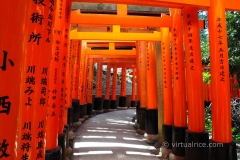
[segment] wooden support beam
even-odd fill
[[[77,40],[104,40],[108,41],[110,40],[127,41],[137,41],[135,40],[144,41],[160,41],[160,32],[148,33],[130,33],[112,32],[75,32],[75,30],[72,30],[70,33],[70,39]]]
[[[128,59],[112,59],[114,58],[107,59],[97,58],[99,59],[94,59],[94,62],[97,63],[135,63],[136,61],[136,59],[132,58],[133,59],[126,58]]]
[[[89,55],[126,55],[124,56],[132,55],[136,55],[136,51],[135,49],[129,50],[95,50],[87,49],[86,54]]]
[[[94,14],[80,14],[79,10],[77,11],[72,11],[70,22],[71,24],[75,24],[91,26],[102,25],[100,26],[119,25],[122,27],[148,27],[146,26],[155,27],[171,27],[172,25],[172,19],[170,16],[160,17],[140,16],[119,15],[114,15]],[[94,22],[93,20],[94,18]]]
[[[135,47],[136,45],[136,43],[134,42],[116,42],[115,45],[115,47]],[[87,43],[87,47],[89,48],[94,47],[109,47],[109,43],[108,42],[96,43],[90,42],[92,43]]]
[[[130,59],[131,58],[136,58],[136,55],[127,55],[129,56],[123,55],[89,55],[89,58],[124,58],[125,60],[126,57]]]
[[[197,7],[202,10],[203,9],[207,10],[210,6],[210,0],[141,0],[143,1],[137,0],[97,0],[73,0],[73,2],[87,2],[104,3],[123,4],[130,4],[134,5],[151,6],[157,7],[176,8],[182,8],[187,5],[192,5]],[[224,2],[226,10],[229,10],[240,11],[240,1],[238,0],[224,0]]]

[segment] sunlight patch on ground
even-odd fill
[[[101,138],[112,139],[116,139],[116,137],[114,136],[83,136],[83,138]]]
[[[134,138],[123,137],[124,140],[131,140],[140,141],[144,141],[144,139],[140,139]]]
[[[156,148],[152,146],[138,145],[133,144],[121,143],[114,143],[98,142],[75,142],[74,147],[75,148],[79,148],[94,147],[116,147],[129,148],[144,149],[154,150]]]
[[[90,151],[88,152],[82,152],[78,153],[74,153],[72,154],[77,156],[78,155],[90,155],[103,154],[113,154],[113,152],[111,151]]]
[[[97,132],[110,133],[116,133],[116,131],[112,131],[100,130],[86,130],[89,132]]]

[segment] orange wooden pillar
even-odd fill
[[[173,115],[173,101],[172,74],[171,64],[170,45],[170,37],[169,28],[161,28],[161,35],[162,41],[161,46],[162,66],[163,87],[163,107],[164,107],[162,131],[163,133],[163,141],[168,143],[170,145],[164,147],[168,148],[166,149],[171,149],[172,147],[172,135]]]
[[[125,67],[122,67],[121,83],[121,89],[119,98],[119,102],[118,109],[127,109],[126,100],[126,69],[128,69],[124,66]]]
[[[62,147],[63,152],[63,156],[64,154],[64,144],[65,135],[63,132],[63,126],[58,122],[60,122],[60,118],[62,107],[60,102],[61,98],[61,76],[63,55],[64,33],[62,32],[64,28],[65,18],[64,14],[65,12],[62,13],[63,9],[64,11],[63,5],[65,8],[66,0],[62,1],[58,0],[55,3],[56,10],[55,11],[55,21],[53,24],[54,29],[53,30],[53,37],[52,56],[50,68],[49,91],[49,96],[48,105],[49,103],[47,121],[46,146],[46,159],[52,159],[52,158],[56,152],[60,152],[57,150]],[[59,129],[57,128],[60,127]]]
[[[78,40],[72,40],[72,53],[73,51],[72,60],[73,64],[71,65],[73,70],[72,77],[72,84],[71,82],[72,90],[72,105],[73,109],[72,122],[78,122],[79,120],[80,109],[79,106],[80,101],[79,96],[78,90],[79,86],[79,71],[81,51],[81,44],[82,42]]]
[[[82,94],[83,102],[83,117],[87,116],[87,82],[88,70],[88,66],[89,58],[88,57],[90,56],[86,55],[85,56],[84,71],[84,73],[83,78],[84,76],[83,83],[83,96]]]
[[[80,112],[79,110],[79,118],[84,118],[85,115],[86,117],[86,97],[85,93],[86,94],[85,90],[86,88],[85,89],[86,71],[86,67],[85,69],[86,63],[86,42],[83,42],[81,46],[81,53],[80,60],[79,81],[79,89],[78,87],[79,93],[79,97],[80,101],[79,108]]]
[[[157,98],[157,94],[156,69],[156,55],[155,46],[154,42],[147,42],[146,62],[146,76],[147,100],[147,104],[145,124],[145,129],[147,134],[150,135],[158,135],[158,121]]]
[[[108,63],[107,68],[106,84],[105,97],[105,98],[103,102],[103,108],[104,112],[110,111],[110,83],[111,71],[111,67],[110,63]]]
[[[47,100],[48,92],[43,92],[43,95],[40,89],[45,87],[46,91],[48,87],[40,83],[43,78],[48,83],[48,78],[51,50],[50,52],[51,43],[46,42],[47,36],[51,37],[51,32],[48,36],[47,27],[47,20],[43,20],[49,13],[47,6],[51,3],[47,1],[44,5],[26,1],[7,1],[1,3],[0,12],[2,15],[0,19],[2,27],[0,31],[1,37],[5,40],[1,42],[0,51],[0,82],[1,86],[0,93],[0,127],[1,131],[0,136],[0,144],[1,148],[0,157],[7,160],[27,158],[32,159],[40,158],[38,159],[44,159],[45,153],[45,138]],[[17,9],[18,14],[10,14],[12,7]],[[37,146],[38,142],[42,143],[42,148]],[[38,133],[42,133],[42,137],[38,137]],[[22,25],[25,28],[22,30]],[[50,26],[49,29],[53,29]],[[37,19],[36,17],[41,17]]]
[[[196,143],[208,144],[209,139],[208,132],[205,131],[204,105],[203,102],[203,91],[202,62],[200,46],[200,37],[198,19],[198,11],[196,7],[183,7],[183,14],[184,32],[186,65],[187,88],[186,93],[187,91],[188,109],[188,129],[185,136],[186,143]],[[200,146],[187,146],[185,149],[185,159],[188,160],[196,159],[197,160],[208,160],[208,148]]]
[[[209,151],[209,158],[213,160],[237,160],[236,149],[236,144],[232,140],[232,135],[231,128],[232,130],[231,119],[230,97],[229,80],[228,46],[227,41],[226,24],[224,0],[210,0],[209,17],[210,48],[211,78],[212,105],[212,139],[211,143],[224,144],[216,147],[211,147]]]
[[[113,70],[112,85],[112,92],[111,96],[110,109],[112,110],[116,110],[117,109],[116,102],[116,97],[117,83],[117,66],[116,68],[113,64]]]
[[[79,40],[72,40],[73,46],[73,55],[74,53],[73,58],[74,63],[73,66],[73,81],[72,86],[73,84],[72,93],[72,98],[74,99],[78,99],[78,93],[79,77],[80,60],[81,52],[80,54],[81,50],[81,41]]]
[[[182,21],[181,14],[181,10],[179,9],[171,9],[171,15],[173,19],[173,26],[171,30],[172,42],[172,52],[173,74],[173,84],[174,82],[173,89],[173,114],[174,118],[173,125],[172,142],[175,143],[184,143],[185,141],[186,119],[186,108],[185,87],[185,74],[184,61],[183,44]],[[179,146],[172,146],[172,153],[176,156],[184,157],[185,153],[185,149],[183,146],[177,145]]]
[[[146,60],[147,42],[145,41],[139,41],[136,46],[137,52],[137,66],[138,70],[137,71],[138,89],[138,93],[140,102],[140,106],[137,112],[137,122],[139,125],[139,129],[140,131],[144,131],[145,129],[145,119],[147,103],[146,92]]]
[[[96,87],[96,92],[94,102],[94,110],[98,112],[102,112],[102,65],[103,64],[99,63],[97,65],[97,72]]]
[[[131,108],[136,108],[136,68],[132,68],[132,95],[131,104]]]
[[[66,0],[65,14],[64,15],[65,19],[64,36],[64,42],[63,51],[64,55],[62,65],[63,70],[62,75],[62,79],[63,89],[61,89],[61,98],[63,98],[64,113],[63,116],[63,123],[64,125],[68,124],[68,108],[71,107],[71,104],[68,103],[67,94],[67,88],[71,85],[67,83],[67,77],[66,75],[68,71],[68,63],[70,62],[68,58],[69,56],[68,50],[69,48],[69,38],[70,20],[71,0]]]
[[[93,58],[89,59],[89,69],[88,76],[87,95],[87,114],[88,116],[92,116],[93,104],[92,99],[93,83],[94,67],[93,59],[91,59]]]

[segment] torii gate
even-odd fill
[[[2,39],[0,47],[1,59],[0,73],[1,77],[0,82],[1,86],[0,95],[0,129],[4,132],[0,132],[1,156],[7,159],[44,159],[46,149],[46,159],[51,159],[54,153],[60,160],[61,153],[61,149],[58,145],[65,147],[63,140],[65,136],[63,129],[67,119],[66,116],[67,110],[71,103],[71,95],[69,91],[69,81],[66,77],[71,75],[71,67],[66,58],[68,46],[69,22],[71,6],[71,0],[39,1],[30,1],[23,0],[19,1],[3,1],[0,6],[1,18],[1,27],[0,34]],[[204,139],[203,143],[207,138],[204,129],[202,102],[196,98],[201,91],[201,86],[197,93],[195,86],[200,86],[201,73],[198,69],[199,65],[199,41],[197,16],[197,9],[204,9],[209,11],[209,24],[212,86],[213,92],[212,103],[213,133],[213,142],[217,144],[223,143],[223,147],[209,147],[209,159],[218,160],[236,160],[236,144],[232,142],[231,131],[231,120],[230,105],[229,90],[229,80],[224,75],[229,75],[225,10],[233,10],[240,11],[239,0],[206,0],[202,1],[194,0],[160,0],[145,1],[133,0],[103,0],[107,3],[113,3],[143,5],[178,8],[183,10],[183,20],[186,51],[187,81],[188,86],[187,90],[188,108],[188,129],[186,133],[186,141],[191,142],[195,141],[202,142],[200,136]],[[182,33],[182,29],[181,20],[179,20],[180,10],[172,10],[173,21],[172,28],[176,35],[172,34],[172,40],[177,40],[176,47],[179,50]],[[186,159],[207,159],[207,152],[205,147],[199,148],[187,147],[185,154]],[[137,34],[129,33],[131,37],[127,40],[147,40],[154,39],[159,42],[160,31],[155,33],[145,33],[143,37],[133,38]],[[180,125],[179,133],[181,134],[180,140],[183,136],[183,129],[186,123],[183,119],[185,114],[181,114],[173,125]],[[112,40],[119,36],[123,41],[126,34],[114,33],[110,33],[106,35],[107,40]],[[178,153],[180,147],[173,147],[173,153],[177,156],[182,156]],[[183,112],[184,107],[179,110],[173,110],[175,116]],[[18,14],[9,14],[12,7],[18,10]],[[64,97],[64,85],[66,85],[68,94],[66,100]],[[85,39],[95,38],[93,34],[85,34]],[[86,2],[102,2],[102,0],[83,0]],[[174,78],[176,83],[176,74],[177,66],[174,66]],[[194,54],[191,59],[192,54],[191,49],[194,49]],[[179,142],[178,139],[173,139],[174,142]],[[118,26],[113,29],[119,31]],[[47,103],[47,96],[51,98]],[[182,57],[178,54],[175,58]],[[200,114],[195,114],[196,109]],[[52,91],[49,93],[45,92],[48,90]],[[214,45],[217,41],[219,45]],[[173,90],[173,94],[178,92]],[[186,36],[187,32],[190,37]]]

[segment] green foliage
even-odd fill
[[[203,78],[203,82],[209,84],[211,81],[211,74],[208,72],[202,72]]]
[[[229,61],[229,65],[230,73],[236,73],[238,78],[238,82],[240,79],[240,13],[238,12],[228,11],[227,13],[226,11],[227,29],[228,43]]]
[[[240,143],[240,135],[237,128],[235,127],[233,127],[232,130],[232,136],[235,141]]]
[[[199,19],[201,19],[205,20],[205,25],[206,23],[205,28],[207,29],[200,30],[200,41],[202,57],[202,61],[204,64],[208,64],[210,62],[209,45],[209,38],[208,31],[207,27],[208,29],[207,23],[208,25],[207,21],[208,23],[208,16],[206,11],[202,11],[200,12],[199,13]]]

